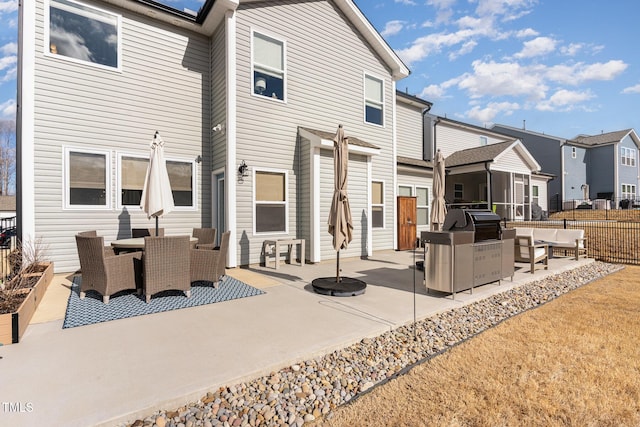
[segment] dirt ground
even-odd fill
[[[562,296],[543,306],[516,316],[412,370],[407,374],[379,387],[348,405],[338,409],[330,420],[318,420],[314,425],[321,426],[528,426],[640,426],[640,267],[630,266],[622,270]]]

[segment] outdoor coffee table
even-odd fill
[[[547,245],[548,248],[547,253],[548,259],[550,259],[554,258],[554,252],[553,248],[555,247],[555,242],[551,242],[542,240],[536,240],[535,239],[534,244],[542,244]]]

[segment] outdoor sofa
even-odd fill
[[[583,229],[567,229],[545,228],[533,228],[515,227],[516,231],[516,237],[521,236],[531,236],[534,243],[543,243],[548,245],[550,250],[559,249],[563,249],[566,251],[571,251],[577,261],[582,253],[587,256],[586,240]]]

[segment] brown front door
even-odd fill
[[[416,241],[417,235],[416,223],[417,219],[417,208],[416,197],[398,196],[397,200],[398,224],[398,250],[407,250],[414,249]]]

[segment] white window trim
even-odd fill
[[[363,97],[363,121],[365,124],[379,127],[384,128],[386,127],[386,122],[385,117],[386,109],[385,100],[386,88],[385,79],[377,75],[365,71],[363,74],[362,83],[363,91],[362,89]],[[381,104],[378,101],[372,100],[367,99],[366,94],[366,81],[367,77],[381,81],[382,85],[382,100],[381,105],[382,113],[382,124],[373,123],[366,121],[366,109],[367,101],[377,104]]]
[[[288,62],[287,57],[287,41],[283,37],[274,34],[268,31],[264,31],[260,29],[250,28],[250,60],[251,64],[250,77],[250,88],[249,88],[251,96],[261,99],[269,100],[272,102],[287,103],[288,81],[288,73],[287,66]],[[275,71],[283,73],[283,98],[282,100],[263,95],[257,94],[253,91],[255,87],[254,74],[255,69],[254,64],[254,37],[256,33],[273,39],[282,43],[283,49],[283,70],[273,70]]]
[[[131,208],[138,205],[123,205],[121,201],[122,180],[122,176],[121,172],[122,168],[122,157],[130,157],[149,160],[149,154],[137,154],[125,152],[117,152],[116,181],[116,201],[115,205],[118,210],[126,207]],[[190,164],[192,169],[192,206],[175,206],[173,211],[196,211],[198,208],[198,201],[196,188],[197,178],[197,169],[195,161],[186,159],[169,157],[165,157],[165,162],[177,162]]]
[[[112,203],[111,180],[112,173],[111,170],[111,152],[107,150],[79,148],[64,146],[63,148],[64,154],[63,163],[64,167],[63,188],[64,195],[63,206],[63,210],[111,210]],[[105,205],[70,205],[70,173],[69,169],[70,165],[69,156],[71,152],[76,153],[83,153],[100,155],[104,155],[106,164],[105,171],[105,197],[106,201]]]
[[[484,146],[488,145],[488,138],[485,136],[480,136],[480,146]]]
[[[419,228],[420,227],[429,226],[430,224],[430,220],[431,204],[432,194],[431,187],[426,186],[422,186],[416,185],[414,189],[414,193],[416,196],[416,209],[425,208],[427,209],[427,224],[422,224],[424,225],[417,224]],[[419,205],[417,202],[417,190],[420,189],[426,189],[427,191],[427,205]]]
[[[456,190],[456,187],[459,186],[461,193],[462,191],[462,196],[459,198],[462,199],[464,198],[464,184],[462,183],[454,183],[454,198],[456,198],[456,192],[459,190]]]
[[[373,183],[382,183],[382,204],[373,203],[372,197],[373,195],[372,189],[371,192],[370,198],[371,208],[371,230],[379,230],[386,229],[386,218],[387,214],[385,193],[386,183],[384,180],[376,179],[372,179],[369,184],[369,188],[371,189]],[[382,218],[383,223],[382,227],[378,227],[374,226],[373,221],[373,207],[382,207],[383,219]]]
[[[621,147],[621,164],[625,166],[635,167],[636,165],[636,150],[631,148],[623,147]]]
[[[78,64],[87,65],[109,71],[118,72],[122,72],[122,16],[118,14],[74,0],[67,0],[67,1],[110,15],[116,18],[117,24],[117,36],[118,40],[117,45],[117,66],[115,67],[83,60],[76,58],[70,57],[60,54],[54,54],[50,52],[50,0],[45,0],[44,11],[44,27],[43,52],[46,57],[53,58],[58,60],[67,61]]]
[[[621,186],[621,197],[624,199],[631,199],[635,200],[637,193],[637,189],[635,184],[630,184],[622,183]],[[625,192],[624,190],[627,186],[629,191]]]
[[[254,167],[252,171],[252,228],[254,236],[262,236],[285,235],[289,235],[289,187],[288,170],[263,167]],[[279,205],[284,204],[285,210],[285,231],[269,232],[256,232],[256,207],[257,203],[256,198],[256,172],[264,172],[284,174],[285,181],[284,202],[267,202],[269,201],[260,202],[260,204],[268,204]]]

